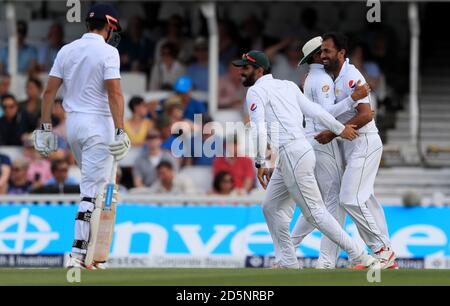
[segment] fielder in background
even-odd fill
[[[242,84],[249,88],[247,94],[246,101],[249,112],[254,139],[257,151],[255,160],[258,171],[258,178],[262,186],[267,189],[262,205],[265,218],[273,240],[279,267],[284,268],[299,269],[299,264],[290,235],[289,227],[295,205],[292,199],[298,204],[308,221],[341,247],[353,258],[357,259],[359,266],[369,267],[377,263],[376,259],[367,254],[365,250],[356,244],[326,209],[323,202],[314,176],[315,158],[314,150],[306,139],[302,127],[303,114],[318,121],[342,137],[351,140],[358,135],[351,125],[344,126],[318,105],[309,101],[301,92],[297,85],[290,81],[274,79],[270,73],[270,64],[266,55],[259,51],[251,51],[243,55],[242,59],[232,62],[236,66],[241,67]],[[272,175],[264,163],[268,140],[273,149],[278,151],[278,160]]]
[[[339,197],[341,205],[353,220],[363,241],[367,244],[379,261],[382,269],[397,268],[396,257],[392,249],[383,208],[376,199],[374,195],[374,183],[381,159],[383,146],[374,120],[369,97],[356,101],[354,107],[338,116],[337,120],[344,124],[356,125],[360,136],[353,141],[337,141],[344,161],[344,171],[342,177]],[[347,39],[342,33],[329,33],[324,35],[321,50],[321,57],[326,71],[330,73],[334,79],[335,97],[338,102],[348,98],[353,92],[359,79],[366,84],[365,79],[355,66],[350,64],[347,56]],[[321,133],[314,138],[321,144],[328,144],[337,137],[336,133],[328,130]],[[321,243],[329,244],[326,249],[331,250],[335,247],[334,255],[338,252],[338,247],[329,240],[325,240]],[[300,233],[299,227],[304,227],[305,220],[300,218],[294,228],[294,233]]]
[[[313,148],[316,156],[315,176],[324,202],[327,209],[330,213],[339,223],[343,227],[345,220],[345,212],[339,202],[339,195],[341,187],[341,181],[344,169],[342,157],[338,145],[336,138],[324,145],[317,142],[313,137],[328,129],[318,121],[310,118],[306,118],[305,136]],[[330,75],[325,71],[321,57],[322,37],[318,36],[310,40],[303,46],[302,51],[304,56],[299,63],[299,66],[307,63],[309,70],[304,85],[304,93],[307,98],[313,102],[319,104],[335,118],[352,109],[356,101],[364,98],[368,96],[370,89],[367,84],[361,85],[356,85],[352,94],[341,101],[335,104],[334,82]],[[321,242],[320,253],[316,268],[327,268],[332,269],[336,267],[336,263],[339,253],[339,248],[333,243],[331,246],[326,240],[329,238],[324,237]],[[308,234],[314,230],[313,226],[305,220],[298,222],[292,234],[292,241],[297,249],[301,242]],[[304,215],[299,217],[304,219]]]
[[[87,33],[77,40],[64,46],[58,53],[50,73],[47,87],[44,93],[42,107],[42,127],[34,132],[35,147],[42,155],[46,156],[57,148],[56,137],[52,131],[51,118],[51,111],[57,91],[62,84],[64,94],[63,107],[67,115],[67,135],[69,144],[82,173],[80,188],[81,200],[75,222],[75,237],[68,267],[103,268],[101,263],[93,261],[95,234],[101,228],[98,207],[105,192],[101,189],[115,176],[114,169],[117,162],[126,155],[130,147],[130,141],[124,130],[124,101],[120,81],[120,61],[118,51],[115,47],[119,40],[118,34],[121,30],[116,10],[110,4],[95,4],[89,11],[86,19]],[[117,195],[111,188],[108,196]],[[86,254],[91,254],[88,260]]]

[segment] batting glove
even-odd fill
[[[110,144],[109,147],[111,153],[115,158],[118,162],[119,161],[125,157],[129,150],[131,145],[130,140],[128,136],[124,131],[123,129],[119,128],[117,128],[115,134],[115,141]]]
[[[35,130],[32,135],[34,147],[42,156],[47,157],[52,152],[56,151],[58,147],[57,136],[53,133],[52,129],[52,125],[48,123],[43,123],[40,129]]]

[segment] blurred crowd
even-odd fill
[[[214,139],[215,143],[225,143],[225,148],[231,157],[207,156],[203,154],[196,157],[175,157],[170,150],[175,139],[184,132],[181,128],[176,134],[171,133],[175,125],[181,122],[192,132],[213,120],[208,112],[207,101],[200,101],[193,97],[193,91],[208,91],[208,51],[207,28],[200,30],[200,35],[194,36],[189,34],[190,22],[179,15],[173,15],[157,27],[148,25],[144,19],[138,16],[129,19],[118,48],[123,72],[142,72],[148,77],[148,91],[171,91],[170,97],[160,100],[148,101],[141,95],[132,96],[126,104],[132,115],[125,121],[125,127],[134,148],[140,151],[131,167],[123,168],[119,173],[122,191],[145,193],[190,194],[203,193],[227,195],[241,195],[250,193],[256,189],[255,171],[251,157],[237,156],[239,145],[236,137],[222,139],[213,133],[196,135],[202,144]],[[45,160],[34,151],[30,134],[40,123],[40,110],[43,85],[38,75],[43,72],[48,72],[59,49],[65,44],[63,27],[57,23],[48,28],[47,44],[36,47],[27,42],[28,23],[21,21],[17,22],[18,45],[18,71],[29,76],[24,89],[27,98],[20,102],[9,91],[11,79],[8,73],[8,48],[0,49],[0,146],[17,146],[23,148],[23,156],[0,155],[0,194],[55,193],[77,193],[80,176],[66,139],[64,112],[61,99],[56,100],[52,118],[54,129],[58,136],[59,150]],[[264,50],[271,60],[273,77],[291,80],[300,86],[307,67],[297,67],[303,43],[327,30],[318,27],[317,14],[313,8],[308,8],[303,11],[301,28],[294,34],[281,33],[277,38],[266,34],[263,21],[255,15],[250,14],[240,23],[227,19],[220,19],[218,23],[219,37],[219,109],[234,109],[242,112],[246,121],[244,102],[246,90],[240,83],[240,71],[230,63],[247,51],[254,49]],[[350,61],[362,72],[372,89],[377,106],[377,115],[381,116],[401,107],[395,98],[402,90],[401,86],[389,81],[388,77],[396,67],[396,53],[392,51],[395,43],[395,38],[392,33],[376,25],[371,25],[361,33],[349,33],[352,46],[349,55]],[[209,191],[200,190],[189,176],[183,175],[182,169],[197,166],[209,167],[212,175]],[[194,117],[197,113],[202,115],[201,126],[196,126]]]

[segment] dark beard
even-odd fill
[[[255,77],[255,73],[253,70],[252,74],[245,78],[246,79],[242,82],[243,86],[248,87],[253,86],[255,83],[256,82]]]
[[[330,73],[334,72],[337,68],[339,64],[339,62],[337,58],[335,61],[333,61],[329,60],[329,64],[328,66],[324,66],[325,70]]]

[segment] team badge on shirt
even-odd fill
[[[329,91],[330,88],[329,85],[324,85],[322,88],[322,92],[324,92],[324,93]]]
[[[353,80],[350,80],[348,84],[350,88],[353,88],[351,89],[355,88],[356,84]]]
[[[251,112],[252,111],[255,111],[257,109],[257,105],[254,103],[252,103],[250,107]]]

